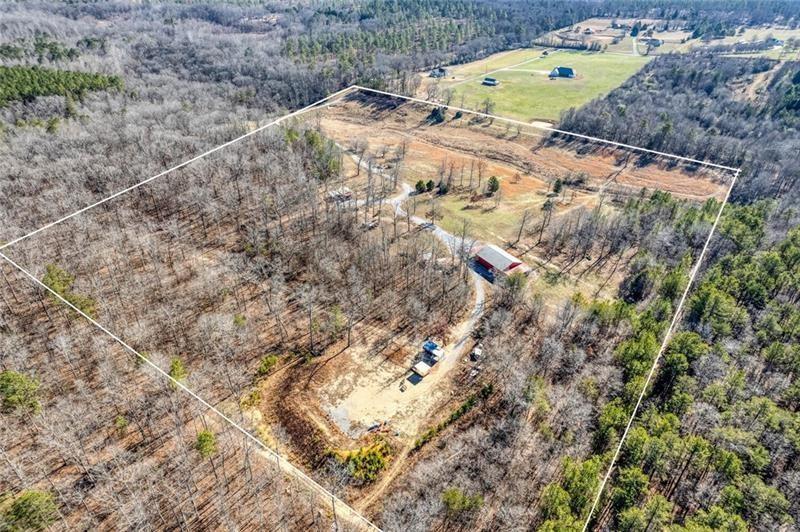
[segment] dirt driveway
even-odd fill
[[[421,379],[410,371],[410,367],[403,367],[376,356],[365,363],[364,370],[356,374],[342,374],[325,388],[340,392],[328,395],[322,406],[339,428],[354,439],[360,437],[371,425],[388,422],[389,429],[406,438],[413,438],[418,434],[421,424],[430,417],[430,409],[451,393],[448,377],[464,355],[473,331],[484,310],[487,282],[475,272],[471,272],[474,284],[474,302],[468,317],[451,332],[454,340],[445,347],[445,358],[433,366],[430,374]],[[451,252],[457,252],[459,239],[438,226],[432,226],[423,219],[412,216],[413,223],[428,226],[434,236],[444,243]],[[412,186],[402,182],[400,194],[386,200],[401,217],[406,215],[403,204],[413,192]]]

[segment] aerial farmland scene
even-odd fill
[[[0,10],[0,531],[147,530],[412,531],[800,531],[800,125],[800,4],[791,0],[415,0],[221,1],[188,2],[7,2]]]

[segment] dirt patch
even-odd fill
[[[296,359],[261,382],[259,389],[261,400],[257,408],[262,436],[286,455],[313,470],[322,466],[333,450],[351,450],[357,448],[375,434],[385,434],[402,447],[416,437],[418,429],[435,413],[434,405],[450,395],[450,370],[456,366],[460,349],[451,344],[452,359],[437,365],[435,371],[420,384],[412,385],[405,380],[418,354],[422,339],[405,335],[403,325],[395,324],[380,327],[375,324],[362,324],[353,328],[351,345],[344,340],[328,348],[321,356],[307,360]],[[447,335],[461,340],[471,326],[463,322]],[[400,384],[406,382],[409,386],[407,392],[400,390]]]
[[[768,70],[754,74],[747,80],[742,80],[738,86],[733,88],[733,93],[737,100],[748,102],[752,102],[758,100],[761,94],[777,71],[774,67]]]
[[[431,108],[418,104],[403,103],[389,111],[376,109],[370,97],[357,96],[327,108],[320,116],[320,125],[325,133],[345,143],[354,138],[368,139],[370,146],[409,144],[409,154],[404,162],[404,177],[409,181],[440,178],[442,174],[456,173],[458,185],[468,181],[471,170],[477,183],[474,166],[481,160],[487,164],[486,175],[495,175],[508,181],[518,174],[526,185],[517,190],[545,190],[557,179],[580,173],[586,176],[585,191],[592,192],[605,184],[613,183],[617,187],[627,187],[637,192],[642,187],[667,191],[679,197],[701,201],[713,197],[720,199],[724,196],[726,173],[683,165],[667,159],[645,159],[633,152],[583,143],[542,143],[542,132],[532,128],[504,127],[501,123],[475,123],[467,116],[431,126],[426,119]],[[516,187],[511,186],[508,191],[512,196]]]

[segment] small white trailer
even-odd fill
[[[420,361],[413,366],[412,371],[421,377],[425,377],[430,373],[431,367],[426,362]]]

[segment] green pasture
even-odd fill
[[[634,74],[652,58],[646,57],[605,53],[590,53],[558,50],[544,57],[537,50],[537,59],[516,67],[496,72],[490,75],[500,81],[500,86],[490,87],[481,84],[482,77],[479,73],[476,78],[454,83],[444,83],[443,88],[451,88],[455,93],[452,101],[457,105],[463,104],[468,108],[481,109],[488,97],[495,105],[492,113],[525,121],[540,120],[557,120],[564,109],[580,106],[595,98],[600,97],[617,87]],[[568,66],[576,70],[578,78],[549,80],[548,73],[556,66]]]

